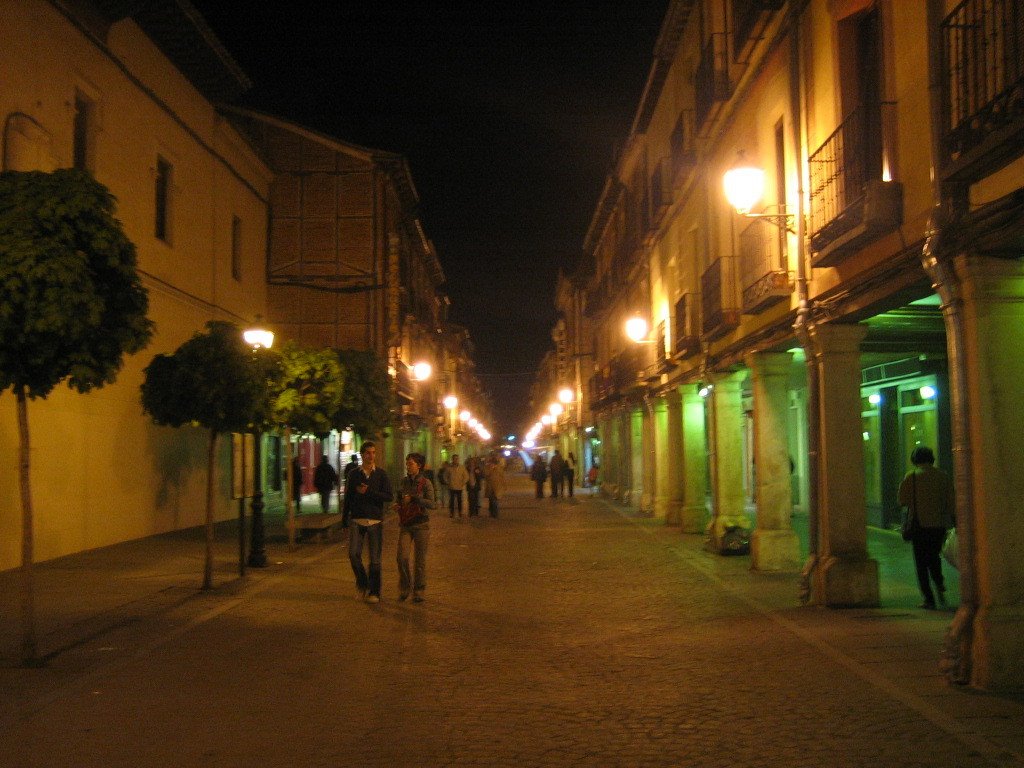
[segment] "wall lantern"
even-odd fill
[[[426,381],[432,376],[432,365],[428,362],[422,361],[414,364],[412,369],[413,371],[413,378],[417,381]]]
[[[559,403],[553,403],[549,405],[549,412],[553,418],[557,419],[564,411],[564,407]]]
[[[449,395],[444,398],[443,403],[444,407],[449,410],[454,410],[458,405],[458,398],[453,395]]]
[[[793,232],[794,215],[785,212],[775,213],[751,213],[752,209],[763,198],[765,186],[765,174],[763,170],[747,162],[741,149],[735,165],[725,172],[723,179],[724,193],[729,203],[737,213],[745,217],[763,219],[789,232]]]
[[[558,394],[558,398],[560,402],[564,404],[568,404],[573,401],[574,397],[573,391],[570,388],[566,387],[560,390]]]
[[[471,419],[472,414],[467,410],[462,410],[459,414],[460,421],[467,422]]]
[[[648,330],[648,324],[646,320],[639,315],[635,315],[627,320],[625,324],[625,332],[628,338],[637,343],[643,343],[647,340]]]

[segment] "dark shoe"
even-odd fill
[[[420,592],[413,595],[412,601],[415,603],[421,603],[425,600],[424,596]]]
[[[404,601],[408,599],[409,597],[409,592],[401,592],[399,595],[399,599],[400,601]]]
[[[937,592],[938,592],[938,604],[946,608],[947,604],[946,597],[944,588],[940,588]]]

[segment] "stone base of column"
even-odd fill
[[[1024,690],[1024,667],[1020,662],[1024,649],[1024,608],[1017,606],[983,606],[978,609],[973,621],[974,631],[971,649],[971,685],[993,692],[1012,692]]]
[[[630,500],[630,505],[636,509],[637,514],[644,516],[653,516],[654,512],[653,500],[650,495],[642,491],[633,491]]]
[[[680,518],[679,523],[682,533],[695,534],[699,534],[705,532],[707,513],[706,505],[700,505],[686,506],[685,504],[680,506]]]
[[[751,537],[751,570],[770,572],[799,571],[801,567],[799,540],[795,532],[791,530],[767,530],[755,529]]]
[[[677,526],[681,524],[682,518],[682,502],[669,499],[657,499],[655,503],[655,513],[656,517],[663,518],[668,526]]]
[[[735,554],[747,554],[749,550],[749,532],[751,528],[750,519],[745,515],[720,515],[713,520],[708,528],[709,538],[708,549],[718,554],[728,555]]]
[[[878,607],[880,602],[878,562],[872,559],[849,560],[831,556],[819,564],[816,574],[813,603],[836,608],[855,607],[859,608]]]

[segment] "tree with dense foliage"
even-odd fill
[[[206,333],[194,335],[171,355],[158,354],[145,369],[142,387],[142,406],[157,424],[175,427],[186,425],[200,426],[209,431],[205,527],[206,541],[203,588],[212,588],[214,525],[214,490],[217,436],[222,433],[246,431],[247,427],[268,421],[271,406],[266,357],[255,355],[243,339],[241,330],[232,323],[211,320],[206,326]]]
[[[0,390],[12,389],[16,399],[20,446],[19,467],[23,522],[22,549],[22,658],[27,665],[39,664],[34,625],[33,532],[27,399],[46,398],[62,381],[81,394],[114,381],[126,355],[143,349],[153,334],[152,322],[147,318],[148,296],[138,276],[136,251],[115,216],[115,199],[105,187],[83,171],[66,169],[53,172],[0,172]]]
[[[303,434],[321,434],[329,432],[332,427],[332,417],[341,406],[346,383],[342,368],[336,355],[330,350],[306,348],[293,341],[288,341],[280,349],[280,373],[273,396],[272,420],[284,429],[286,450],[285,463],[288,475],[288,491],[286,498],[289,544],[294,547],[294,529],[293,484],[299,480],[292,475],[291,431]]]
[[[340,430],[351,426],[354,431],[363,436],[380,435],[392,422],[393,399],[391,378],[388,373],[386,362],[373,351],[345,349],[336,352],[345,374],[346,384],[341,406],[335,413],[332,420],[334,427]]]

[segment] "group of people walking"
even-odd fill
[[[562,456],[557,448],[552,454],[550,462],[546,461],[543,455],[537,455],[531,468],[530,475],[535,484],[536,492],[536,498],[544,498],[544,489],[545,481],[550,479],[550,498],[557,498],[565,496],[572,498],[574,494],[576,459],[573,453],[569,452],[566,457]]]
[[[343,474],[345,490],[342,499],[342,527],[349,529],[349,556],[359,597],[371,603],[380,602],[383,542],[383,525],[386,511],[391,505],[397,510],[399,525],[397,560],[399,579],[399,599],[423,603],[426,584],[430,513],[447,499],[450,517],[463,520],[463,493],[467,496],[468,516],[479,516],[481,495],[487,498],[489,515],[496,519],[505,484],[503,461],[497,456],[468,458],[463,465],[458,455],[443,463],[436,475],[427,468],[424,454],[413,452],[405,457],[405,471],[396,492],[386,471],[377,464],[377,446],[368,440],[360,449],[361,462],[353,455]],[[314,473],[314,485],[319,493],[323,511],[328,511],[332,492],[339,484],[339,475],[324,454]],[[301,498],[302,467],[296,458],[293,464],[293,491],[297,503]],[[368,565],[364,563],[363,549],[368,553]]]
[[[470,517],[479,516],[481,508],[481,497],[487,497],[489,517],[497,518],[499,510],[499,499],[504,489],[504,468],[500,459],[495,456],[485,458],[471,457],[462,463],[459,456],[455,454],[437,470],[438,489],[441,503],[447,503],[450,518],[462,521],[466,515]]]

